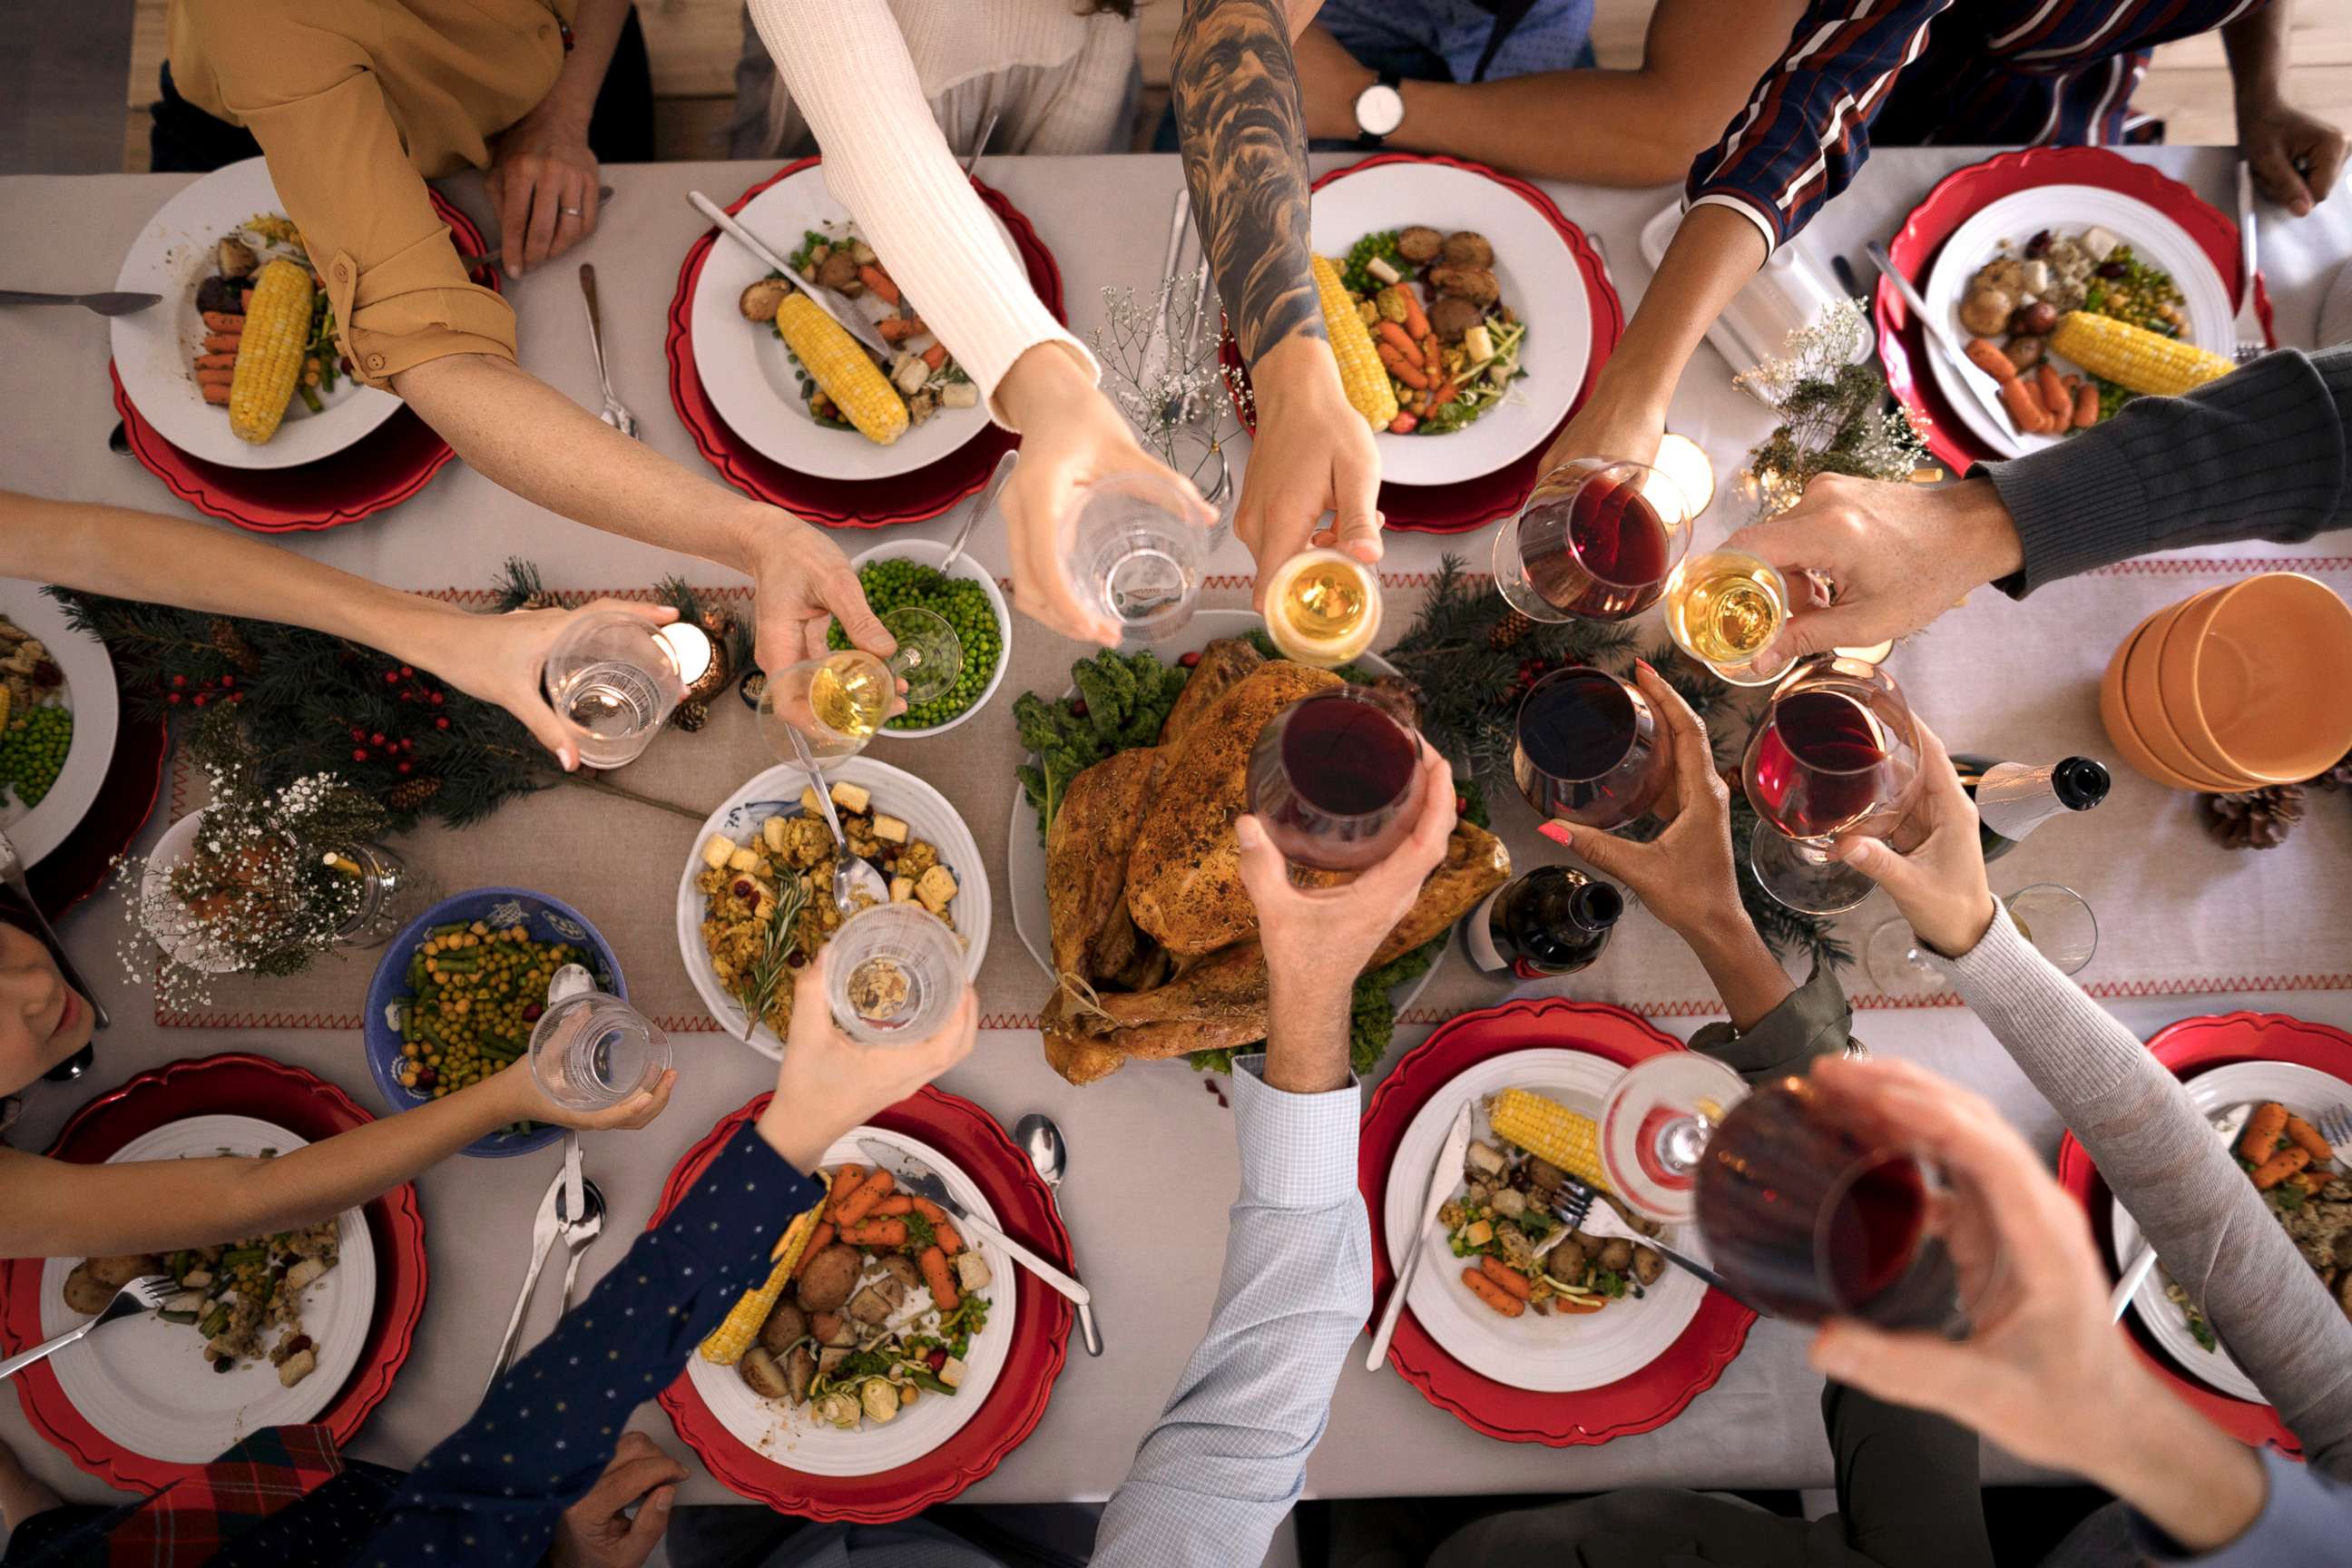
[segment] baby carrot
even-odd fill
[[[2039,391],[2045,407],[2053,417],[2070,423],[2074,413],[2074,401],[2056,369],[2046,362],[2039,365],[2037,373]]]
[[[895,343],[920,334],[927,330],[919,317],[888,317],[877,323],[879,335],[887,342]]]
[[[1490,1255],[1481,1258],[1480,1268],[1488,1279],[1521,1300],[1526,1300],[1531,1291],[1532,1281],[1497,1258]]]
[[[2086,381],[2075,393],[2072,422],[2074,429],[2086,429],[2095,426],[2098,422],[2100,411],[2100,391],[2096,383]]]
[[[1376,350],[1385,368],[1397,379],[1416,389],[1426,389],[1430,384],[1427,374],[1415,364],[1410,362],[1390,343],[1384,341],[1376,344]]]
[[[1395,349],[1406,361],[1417,369],[1424,368],[1426,363],[1420,344],[1398,323],[1383,320],[1377,328],[1379,338]]]
[[[859,268],[858,275],[862,281],[887,303],[895,306],[901,302],[901,293],[898,287],[886,272],[877,265],[869,264]]]
[[[2315,1161],[2326,1162],[2334,1159],[2333,1148],[2312,1124],[2301,1118],[2289,1114],[2284,1123],[2284,1135],[2294,1144],[2308,1152]]]
[[[920,356],[928,367],[933,370],[940,369],[947,355],[946,344],[935,341]]]
[[[917,1196],[912,1199],[913,1210],[931,1224],[936,1240],[946,1256],[951,1258],[962,1249],[962,1243],[944,1210],[931,1199]]]
[[[230,396],[230,384],[225,381],[200,383],[200,390],[204,401],[209,405],[226,405]]]
[[[1478,1268],[1465,1268],[1462,1277],[1464,1283],[1489,1307],[1505,1317],[1515,1318],[1523,1315],[1527,1305],[1520,1299],[1492,1281]]]
[[[204,311],[202,317],[204,325],[209,330],[216,332],[241,333],[245,319],[244,314],[213,311]]]
[[[820,1221],[812,1233],[808,1243],[792,1269],[792,1277],[797,1279],[815,1255],[832,1243],[836,1233],[836,1227],[829,1221]]]
[[[865,1181],[868,1172],[861,1165],[848,1162],[835,1173],[826,1213],[827,1216],[837,1219],[840,1208]]]
[[[2259,1163],[2268,1159],[2276,1150],[2276,1141],[2284,1133],[2288,1114],[2284,1107],[2277,1102],[2264,1102],[2251,1114],[2239,1146],[2239,1152],[2243,1158]]]
[[[887,1170],[877,1170],[835,1207],[833,1216],[837,1226],[845,1232],[856,1227],[883,1198],[890,1194],[895,1185],[894,1178]]]
[[[912,1212],[912,1200],[906,1194],[895,1194],[883,1199],[869,1211],[872,1217],[887,1217],[902,1216]]]
[[[1407,332],[1416,341],[1433,336],[1433,329],[1421,302],[1410,284],[1396,285],[1402,298],[1407,314],[1403,325]]]
[[[2000,385],[2001,401],[2021,433],[2046,433],[2051,416],[2033,388],[2022,380],[2013,376]]]
[[[943,1311],[951,1310],[957,1306],[960,1298],[943,1251],[937,1245],[925,1249],[919,1255],[918,1264],[936,1305]]]
[[[1987,339],[1975,338],[1969,341],[1965,352],[1970,362],[2003,384],[2017,379],[2015,367],[2000,347]]]
[[[2259,1165],[2252,1173],[2253,1183],[2258,1190],[2268,1191],[2287,1178],[2299,1173],[2309,1163],[2311,1157],[2309,1150],[2299,1147],[2290,1147],[2273,1155]]]
[[[897,1218],[870,1219],[860,1225],[842,1226],[839,1234],[842,1240],[852,1245],[878,1247],[893,1247],[904,1246],[908,1240],[908,1233],[905,1220]]]

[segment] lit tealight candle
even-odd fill
[[[1838,656],[1852,658],[1874,665],[1881,663],[1890,655],[1894,645],[1894,641],[1890,639],[1869,647],[1839,647],[1834,650]]]
[[[1704,449],[1686,437],[1668,432],[1663,437],[1652,467],[1671,480],[1680,490],[1692,519],[1704,512],[1711,501],[1716,484],[1712,466]]]

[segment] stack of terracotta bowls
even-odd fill
[[[2101,692],[2101,717],[2116,752],[2137,771],[2168,788],[2230,794],[2310,779],[2352,750],[2352,609],[2330,588],[2308,576],[2281,573],[2258,575],[2200,593],[2144,619],[2119,647],[2105,672]]]

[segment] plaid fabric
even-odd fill
[[[1982,0],[1957,8],[1951,0],[1811,0],[1781,60],[1767,72],[1723,138],[1696,159],[1686,188],[1693,204],[1727,205],[1757,223],[1775,248],[1804,226],[1819,205],[1844,188],[1866,159],[1874,123],[1893,141],[2014,145],[2103,144],[2122,141],[2128,103],[2155,45],[2214,30],[2267,0]]]
[[[340,1475],[344,1468],[331,1433],[322,1425],[271,1428],[245,1440],[187,1478],[139,1503],[99,1511],[65,1534],[37,1547],[25,1558],[11,1551],[7,1563],[118,1568],[189,1568],[212,1562],[239,1538]]]

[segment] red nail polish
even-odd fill
[[[1564,847],[1571,845],[1571,836],[1566,825],[1555,819],[1548,821],[1538,826],[1537,830],[1539,835]]]

